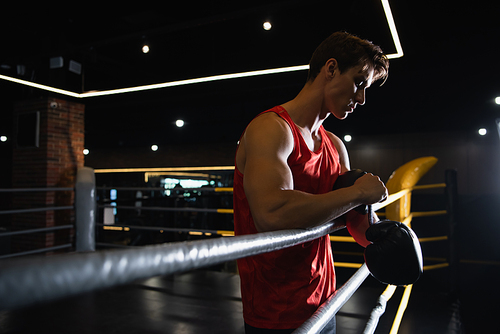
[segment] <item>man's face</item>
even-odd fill
[[[337,67],[335,75],[327,86],[327,102],[326,106],[329,112],[339,119],[345,119],[349,113],[352,113],[357,105],[363,105],[365,102],[365,90],[371,85],[373,77],[373,69],[363,64],[351,68],[341,74]]]

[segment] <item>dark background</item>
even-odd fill
[[[316,46],[334,31],[345,30],[380,45],[389,54],[396,51],[379,1],[362,0],[341,1],[212,1],[154,5],[142,2],[117,6],[94,7],[87,3],[52,5],[3,5],[0,23],[0,74],[11,76],[77,92],[112,89],[245,71],[307,64]],[[342,123],[328,118],[324,124],[327,129],[341,136],[348,134],[377,146],[382,154],[367,157],[365,148],[353,142],[350,151],[354,160],[371,159],[370,164],[385,172],[412,158],[440,152],[439,183],[446,168],[458,168],[460,197],[459,244],[462,265],[461,288],[479,296],[486,303],[495,297],[500,255],[496,241],[500,235],[498,208],[500,194],[498,190],[499,141],[495,120],[500,116],[500,107],[493,102],[500,93],[498,60],[499,2],[481,0],[469,2],[392,0],[391,6],[404,53],[404,57],[391,60],[389,79],[381,88],[376,85],[367,91],[367,104],[359,108]],[[16,101],[51,96],[72,100],[85,104],[85,147],[91,151],[86,164],[96,168],[119,163],[110,158],[109,151],[135,157],[136,167],[146,161],[134,154],[155,144],[186,154],[195,151],[184,148],[212,146],[216,156],[222,147],[234,148],[246,124],[259,112],[292,99],[306,82],[306,70],[292,73],[229,80],[102,97],[75,99],[0,80],[0,134],[10,137],[6,143],[0,142],[0,188],[11,187],[12,118],[13,106]],[[59,56],[64,58],[64,68],[49,70],[49,58]],[[465,295],[463,312],[473,312],[478,300]],[[67,70],[70,59],[82,64],[81,76]],[[147,55],[140,52],[143,40],[149,41],[151,51]],[[482,126],[489,132],[482,140],[478,138],[477,131]],[[269,31],[264,31],[261,24],[269,19],[274,27]],[[489,310],[488,317],[492,320],[494,308],[482,306],[477,309]],[[181,117],[187,124],[178,129],[174,123]],[[17,72],[17,65],[24,65],[24,73]],[[475,320],[468,317],[472,329]]]
[[[112,89],[252,70],[307,64],[315,47],[333,31],[345,30],[379,44],[389,54],[396,51],[379,1],[357,0],[351,1],[258,1],[247,2],[212,1],[164,6],[122,6],[104,9],[81,5],[49,6],[27,6],[5,5],[0,25],[0,73],[77,92]],[[391,7],[404,52],[403,58],[392,60],[389,79],[383,87],[369,88],[366,104],[344,122],[326,121],[325,125],[335,133],[368,134],[403,132],[428,132],[446,129],[476,131],[478,127],[485,127],[494,133],[498,109],[493,100],[498,94],[497,64],[498,6],[490,1],[477,1],[457,4],[449,1],[391,1]],[[247,122],[260,111],[293,98],[305,82],[306,71],[233,80],[78,100],[86,105],[86,146],[90,149],[102,147],[127,147],[203,140],[213,142],[236,141]],[[46,95],[46,92],[1,80],[0,85],[2,100],[0,115],[0,133],[12,136],[11,105],[13,101]],[[63,56],[64,68],[49,70],[49,58]],[[82,64],[82,75],[77,75],[67,70],[70,59]],[[177,118],[183,118],[187,125],[180,131],[173,124]],[[140,52],[143,39],[150,43],[150,54]],[[262,30],[262,23],[269,19],[274,27],[269,31]],[[17,74],[17,65],[25,65],[24,75]]]

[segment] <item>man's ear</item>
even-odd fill
[[[328,79],[333,79],[339,70],[338,67],[338,63],[335,58],[330,58],[325,64],[326,75]]]

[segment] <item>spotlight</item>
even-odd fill
[[[175,122],[175,123],[178,128],[179,126],[179,128],[184,126],[185,122],[182,120],[180,119]]]
[[[89,153],[89,149],[84,149],[83,152],[84,155],[88,155]]]
[[[3,135],[1,136],[0,137],[0,141],[2,142],[6,142],[8,140],[7,136]]]
[[[345,135],[344,138],[345,143],[346,142],[350,142],[352,140],[352,136],[350,135]]]
[[[152,145],[151,148],[151,150],[155,152],[156,151],[159,149],[158,145]]]
[[[272,27],[271,23],[268,21],[267,21],[263,23],[263,26],[264,30],[269,31]]]
[[[495,98],[495,103],[498,105],[500,105],[500,96]]]
[[[150,49],[150,47],[146,44],[147,45],[143,45],[142,50],[142,52],[146,54],[149,53]]]
[[[483,136],[487,134],[487,130],[484,128],[480,128],[478,131],[479,135]]]

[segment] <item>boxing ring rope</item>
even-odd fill
[[[74,228],[74,225],[66,224],[67,225],[62,225],[47,227],[26,229],[6,232],[0,232],[0,238],[26,234],[43,233],[47,233],[62,230],[66,230]],[[73,205],[69,206],[56,206],[22,209],[0,210],[0,215],[8,215],[41,212],[65,210],[72,210],[76,207]],[[74,191],[76,188],[64,187],[48,187],[46,188],[20,188],[0,189],[0,193],[20,193],[43,192]],[[6,259],[4,258],[30,255],[47,252],[71,248],[73,244],[69,243],[48,247],[20,252],[12,254],[0,255],[0,259]]]
[[[34,259],[29,258],[3,261],[0,273],[0,310],[17,308],[129,283],[154,276],[179,273],[220,263],[289,247],[309,241],[344,228],[345,226],[332,222],[314,228],[306,229],[286,230],[225,238],[201,240],[140,247],[129,249],[70,254]],[[313,333],[329,321],[357,289],[369,274],[365,264],[360,264],[359,269],[333,296],[318,309],[311,319],[298,329],[296,333]],[[92,198],[87,210],[79,210],[86,220],[95,219],[95,188],[86,187],[75,196],[82,195]],[[396,194],[392,194],[385,203],[375,206],[377,210],[409,193],[413,189],[406,189]],[[398,315],[400,320],[411,291],[411,286],[407,286],[405,291]],[[413,216],[409,215],[402,223],[409,224]],[[370,323],[378,322],[379,315]],[[145,207],[133,207],[142,211]]]
[[[67,254],[45,258],[29,259],[3,260],[0,275],[0,309],[8,309],[21,307],[124,284],[158,275],[170,275],[262,253],[281,249],[304,243],[345,227],[332,222],[310,229],[299,229],[271,232],[228,238],[222,238],[148,246],[131,249],[71,254]]]
[[[297,245],[317,238],[343,228],[345,226],[333,222],[309,229],[299,229],[262,233],[251,235],[176,243],[122,250],[69,254],[44,258],[29,259],[3,260],[0,275],[0,309],[17,308],[115,286],[158,275],[166,275],[183,272],[224,262]],[[365,272],[362,276],[364,280],[369,273]],[[92,193],[91,189],[86,191]]]
[[[335,291],[316,311],[309,319],[293,332],[295,334],[308,334],[319,333],[325,326],[336,314],[340,309],[356,291],[366,278],[369,273],[367,266],[364,263],[347,282],[340,288]]]
[[[163,187],[97,187],[98,190],[106,190],[129,191],[159,191],[172,190],[176,191],[179,189],[167,189]],[[211,188],[182,188],[178,190],[186,191],[209,192],[232,192],[234,188],[230,187],[215,187]]]
[[[159,211],[182,212],[187,212],[210,213],[218,213],[233,214],[233,209],[208,208],[199,208],[177,207],[168,207],[170,208],[162,207],[148,207],[126,206],[99,205],[98,208],[106,208],[119,209],[130,210],[153,211]]]

